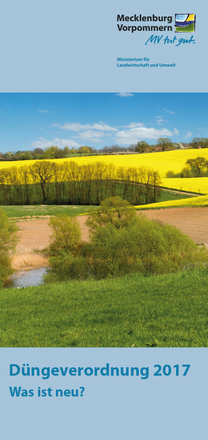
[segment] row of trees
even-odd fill
[[[36,159],[37,160],[44,159],[42,160],[51,159],[67,158],[73,155],[80,155],[80,154],[84,155],[94,153],[96,153],[96,150],[90,147],[86,146],[82,146],[78,148],[70,148],[67,146],[62,149],[56,146],[46,147],[44,151],[42,148],[37,148],[33,150],[29,151],[19,151],[15,152],[8,151],[6,154],[0,153],[0,161],[4,161],[32,160]]]
[[[168,138],[158,138],[156,144],[151,145],[145,141],[140,141],[136,144],[132,144],[128,147],[123,147],[116,145],[106,146],[99,150],[88,146],[82,146],[78,148],[70,148],[66,145],[63,149],[56,146],[51,146],[44,149],[38,148],[28,151],[21,151],[13,152],[9,151],[5,153],[0,153],[0,160],[3,161],[31,160],[42,160],[63,158],[67,158],[75,155],[104,154],[123,153],[134,152],[141,153],[159,151],[164,151],[177,149],[182,148],[208,148],[208,138],[193,138],[190,143],[174,143]]]
[[[154,152],[157,147],[160,151],[162,151],[173,150],[177,148],[178,148],[176,144],[172,143],[172,141],[168,138],[159,138],[156,145],[150,145],[145,141],[141,141],[137,143],[135,147],[135,151],[141,153],[150,152]]]
[[[79,165],[73,161],[68,161],[59,163],[47,161],[36,161],[30,166],[12,167],[0,169],[0,204],[38,204],[42,203],[59,204],[74,204],[89,205],[98,204],[107,197],[118,195],[134,204],[146,204],[156,202],[160,195],[160,186],[161,180],[158,172],[152,169],[144,167],[136,168],[115,167],[113,164],[106,164],[102,162],[98,162],[85,165]]]
[[[199,148],[197,147],[204,148],[208,148],[208,138],[198,137],[194,137],[196,138],[193,138],[191,142],[190,141],[190,145],[193,147],[191,148]]]
[[[121,147],[117,145],[108,146],[102,148],[98,150],[94,148],[87,146],[82,146],[78,148],[65,146],[64,148],[60,148],[56,146],[45,147],[45,150],[41,148],[37,148],[33,150],[22,151],[18,150],[17,152],[13,152],[9,151],[5,153],[0,153],[0,161],[8,161],[31,160],[43,160],[52,159],[67,158],[72,156],[83,155],[87,155],[94,154],[92,155],[103,154],[107,154],[125,152],[135,152],[135,145],[131,144],[130,147]]]

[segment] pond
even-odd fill
[[[32,286],[37,286],[43,283],[43,276],[46,272],[46,268],[38,268],[40,269],[36,269],[25,271],[19,271],[10,276],[8,280],[6,281],[5,286],[6,287],[14,287],[18,288],[18,287],[22,288]]]

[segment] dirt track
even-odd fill
[[[195,243],[208,245],[208,207],[203,208],[179,208],[155,210],[142,211],[149,219],[158,219],[163,222],[176,226],[184,233],[190,236]],[[43,249],[48,246],[50,240],[51,230],[48,224],[49,220],[48,219],[34,220],[16,222],[20,230],[18,233],[20,236],[20,240],[17,249],[18,253],[22,253],[26,252],[30,249]],[[79,216],[77,218],[81,228],[83,241],[88,239],[88,231],[85,225],[86,216]]]

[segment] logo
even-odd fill
[[[195,32],[196,15],[194,14],[175,14],[175,32],[182,32],[191,33]]]

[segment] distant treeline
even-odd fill
[[[140,141],[127,147],[116,145],[106,146],[100,149],[96,149],[88,146],[82,146],[78,148],[70,148],[66,145],[63,149],[56,146],[45,147],[45,150],[41,148],[37,148],[33,150],[12,152],[8,150],[5,154],[0,152],[0,161],[37,160],[57,159],[83,155],[91,155],[137,153],[147,153],[174,150],[188,148],[208,148],[208,138],[193,138],[191,142],[187,143],[174,143],[168,138],[158,138],[156,144],[152,145],[149,144],[145,141]]]
[[[136,168],[115,167],[113,164],[106,164],[101,162],[97,162],[86,165],[79,165],[72,161],[68,161],[60,163],[47,161],[36,161],[30,166],[25,165],[18,167],[14,166],[0,170],[0,205],[11,205],[56,204],[97,205],[103,200],[110,197],[118,196],[128,201],[132,204],[146,204],[156,202],[160,196],[160,186],[161,180],[158,172],[152,169],[144,167]]]
[[[135,151],[135,145],[131,145],[130,147],[121,147],[117,145],[113,145],[108,147],[104,147],[101,149],[97,150],[94,148],[87,146],[82,146],[78,148],[73,148],[75,147],[70,148],[67,146],[63,148],[60,148],[56,146],[47,147],[44,151],[42,148],[37,148],[33,150],[13,152],[9,151],[5,153],[0,153],[0,161],[8,161],[31,160],[41,160],[66,158],[84,155],[84,156],[89,155],[112,154],[113,153],[126,153]]]

